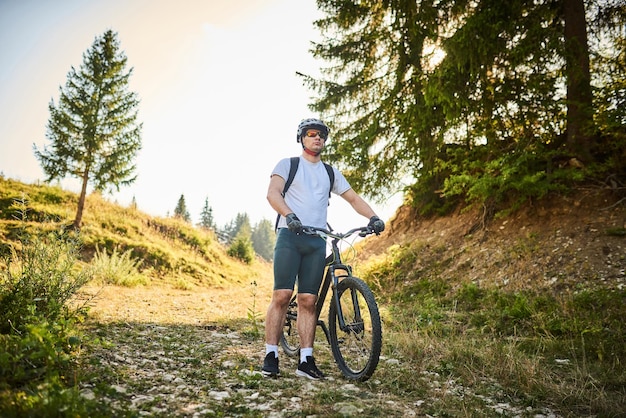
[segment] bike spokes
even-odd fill
[[[283,331],[280,342],[285,353],[290,356],[298,356],[300,347],[299,340],[299,335],[297,329],[297,303],[294,300],[289,306],[283,326]]]

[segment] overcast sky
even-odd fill
[[[59,87],[65,85],[70,67],[80,68],[83,53],[108,29],[115,30],[133,71],[129,86],[140,97],[139,118],[143,124],[142,147],[137,160],[137,182],[106,198],[128,206],[134,197],[140,210],[156,216],[171,215],[182,193],[193,220],[197,222],[206,197],[219,227],[235,218],[237,213],[248,213],[253,224],[264,218],[274,220],[275,214],[265,199],[270,171],[279,159],[301,153],[295,134],[300,119],[316,116],[307,109],[312,93],[304,88],[295,71],[317,76],[319,66],[309,52],[312,42],[320,37],[312,22],[320,16],[314,0],[177,0],[0,0],[0,174],[28,183],[45,179],[33,152],[33,144],[40,148],[48,143],[45,136],[49,101],[58,103]],[[329,213],[329,223],[339,231],[364,223],[341,198],[333,196]],[[401,199],[397,194],[385,205],[372,205],[385,220],[392,216]],[[80,186],[76,180],[64,180],[62,187],[78,192]]]

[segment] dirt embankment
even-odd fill
[[[364,259],[384,252],[393,245],[413,245],[420,249],[416,262],[425,265],[436,262],[443,267],[442,276],[459,283],[473,282],[485,286],[495,285],[513,290],[530,288],[557,291],[573,287],[602,285],[612,288],[621,288],[626,285],[626,198],[620,198],[612,191],[588,190],[569,197],[553,197],[528,206],[509,216],[493,216],[481,208],[458,212],[446,217],[422,218],[411,208],[401,207],[389,223],[387,231],[379,237],[369,240],[359,252],[359,258]]]

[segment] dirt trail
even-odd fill
[[[266,379],[259,373],[264,353],[262,322],[257,322],[257,332],[248,312],[256,301],[259,312],[267,306],[270,289],[258,287],[256,297],[241,294],[241,290],[184,291],[158,288],[134,288],[108,287],[86,289],[89,294],[99,294],[92,304],[88,326],[90,334],[98,337],[104,342],[103,346],[87,354],[93,376],[81,387],[84,397],[101,400],[120,413],[128,411],[147,416],[306,416],[310,415],[365,416],[379,415],[383,411],[390,416],[416,416],[415,406],[391,394],[375,393],[375,383],[364,386],[343,379],[332,361],[332,355],[326,343],[321,341],[316,348],[318,363],[328,376],[327,381],[315,382],[295,376],[296,360],[281,355],[281,378]]]
[[[390,391],[388,381],[384,384],[376,376],[364,383],[357,383],[344,379],[334,364],[328,344],[323,339],[316,342],[316,357],[319,367],[328,375],[325,381],[313,381],[295,376],[296,360],[282,354],[280,358],[281,377],[277,379],[265,378],[259,373],[264,353],[262,322],[251,320],[248,314],[256,302],[257,315],[266,308],[271,290],[266,286],[256,286],[256,296],[236,289],[185,291],[153,287],[131,289],[115,287],[86,289],[91,294],[98,292],[87,323],[88,335],[99,338],[103,343],[84,357],[90,373],[81,386],[82,395],[108,405],[113,416],[190,417],[232,416],[249,417],[342,416],[377,417],[381,416],[396,417],[429,416],[426,412],[442,397],[456,397],[459,405],[472,398],[472,410],[446,411],[447,416],[517,416],[556,417],[548,411],[535,409],[530,411],[482,395],[472,394],[459,384],[429,371],[402,370],[403,364],[396,359],[382,357],[378,367],[397,373],[415,373],[416,387],[425,386],[424,398],[409,396],[400,388]]]

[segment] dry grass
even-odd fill
[[[264,310],[270,302],[272,286],[271,277],[268,272],[267,276],[257,281],[256,296],[254,296],[254,285],[231,286],[219,288],[195,288],[191,290],[183,290],[161,285],[132,287],[108,286],[103,287],[91,285],[82,289],[82,297],[90,299],[90,316],[93,320],[101,323],[118,322],[124,321],[142,323],[177,324],[196,325],[236,319],[246,319],[248,308],[253,306],[255,299],[257,307]]]

